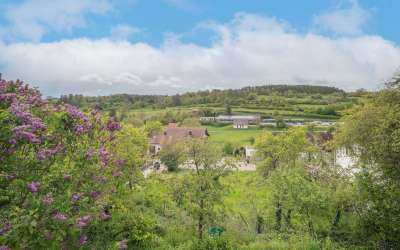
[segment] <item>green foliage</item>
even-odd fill
[[[176,171],[178,168],[179,162],[180,156],[181,158],[179,147],[177,147],[173,145],[165,147],[163,149],[160,153],[160,158],[161,162],[165,164],[167,167],[169,172],[170,171]]]
[[[337,142],[344,147],[358,159],[362,170],[357,176],[357,185],[360,199],[357,208],[359,211],[361,226],[360,224],[359,235],[360,239],[370,239],[365,243],[375,246],[376,248],[395,249],[400,247],[400,240],[398,236],[400,233],[400,203],[400,185],[398,181],[400,177],[400,170],[399,166],[400,158],[400,91],[396,88],[390,88],[382,91],[363,105],[354,110],[353,113],[344,119],[344,126],[341,127]]]
[[[223,237],[207,237],[206,239],[200,240],[195,241],[191,248],[193,250],[233,250],[235,249],[231,242]]]
[[[234,147],[233,147],[232,143],[228,142],[224,144],[223,151],[225,155],[233,155],[234,151]]]

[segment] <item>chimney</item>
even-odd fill
[[[177,127],[177,123],[169,123],[168,127],[172,128],[176,128]]]

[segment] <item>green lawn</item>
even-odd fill
[[[210,135],[209,140],[212,142],[221,143],[221,144],[225,143],[230,142],[235,145],[245,145],[250,144],[251,137],[256,138],[264,131],[256,126],[251,126],[247,129],[237,129],[233,128],[231,124],[222,127],[214,126],[203,126],[207,128]]]

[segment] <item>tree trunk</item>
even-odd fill
[[[198,221],[198,237],[201,241],[203,238],[204,221],[203,209],[204,205],[204,201],[202,199],[200,202],[200,211]]]
[[[262,217],[259,215],[257,215],[256,220],[256,233],[258,234],[262,234],[264,230],[264,221],[263,217]]]
[[[276,218],[276,229],[279,231],[281,228],[282,213],[282,209],[281,204],[282,203],[278,202],[276,208],[275,216]]]
[[[332,223],[331,232],[332,235],[335,231],[335,230],[339,224],[341,216],[341,208],[338,206],[336,209],[336,213]]]
[[[288,209],[287,214],[286,212],[285,220],[287,228],[291,228],[291,217],[292,209]]]

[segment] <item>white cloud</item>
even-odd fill
[[[141,31],[139,28],[132,26],[124,24],[120,24],[112,28],[110,34],[112,39],[119,40],[128,40],[131,36],[140,32]]]
[[[38,42],[47,33],[51,31],[56,32],[68,32],[77,27],[83,27],[87,24],[86,14],[104,14],[112,9],[111,3],[107,0],[30,0],[26,0],[21,4],[12,6],[5,10],[5,18],[8,24],[0,30],[0,34],[6,40],[21,40],[19,39]]]
[[[370,16],[370,13],[359,5],[357,0],[348,0],[351,6],[347,8],[342,8],[338,7],[331,11],[315,16],[313,22],[316,27],[325,31],[333,32],[337,34],[354,35],[358,35],[362,33],[362,28],[366,23]]]
[[[400,48],[379,36],[362,35],[355,37],[332,38],[312,33],[302,34],[291,29],[289,25],[273,19],[243,13],[237,15],[231,22],[224,24],[213,23],[210,27],[217,32],[218,39],[210,46],[206,47],[182,42],[178,39],[170,39],[160,47],[154,47],[144,43],[133,43],[128,41],[107,39],[96,40],[82,39],[67,40],[49,43],[28,43],[0,44],[0,69],[8,79],[21,78],[39,87],[46,94],[56,95],[70,93],[79,93],[96,95],[114,93],[159,94],[172,93],[209,88],[237,88],[250,85],[282,83],[293,84],[325,84],[351,90],[362,88],[374,89],[391,75],[400,64]]]

